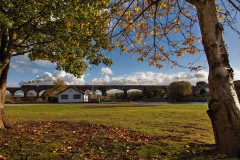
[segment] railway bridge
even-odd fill
[[[106,95],[109,90],[115,89],[123,91],[125,96],[126,96],[128,91],[132,89],[141,90],[143,93],[148,90],[155,89],[165,89],[163,90],[167,91],[167,85],[69,85],[69,87],[73,87],[78,89],[84,92],[88,90],[94,93],[98,90],[101,91],[102,95]],[[20,91],[23,95],[23,97],[27,98],[27,97],[30,92],[34,92],[37,96],[38,98],[45,90],[55,87],[52,85],[24,85],[20,87],[7,87],[7,91],[13,96],[15,96],[17,91],[18,92]]]
[[[106,95],[107,93],[107,91],[114,89],[120,90],[124,92],[124,96],[127,97],[127,94],[129,90],[134,89],[141,90],[143,93],[149,90],[154,89],[162,89],[166,91],[167,94],[167,91],[168,85],[69,85],[70,87],[74,87],[82,91],[82,92],[86,92],[88,90],[94,93],[98,90],[101,91],[102,95]],[[29,93],[32,92],[34,92],[37,96],[38,97],[46,90],[54,87],[54,85],[24,85],[20,87],[7,87],[7,90],[13,97],[16,96],[16,92],[21,92],[24,98],[27,98]],[[195,94],[195,95],[200,93],[202,89],[206,90],[206,87],[192,86],[193,88],[193,94]],[[240,81],[234,81],[234,83],[237,93],[240,99]]]

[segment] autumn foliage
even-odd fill
[[[196,66],[193,61],[186,63],[177,61],[177,59],[185,55],[189,54],[193,55],[202,53],[202,39],[199,33],[199,28],[198,24],[199,22],[195,6],[185,1],[173,0],[121,0],[119,1],[113,1],[111,12],[112,16],[112,28],[109,32],[109,35],[115,39],[116,44],[123,53],[130,53],[140,62],[147,61],[152,66],[160,68],[166,63],[170,63],[172,67],[179,66],[195,70],[201,69],[203,66]],[[221,21],[227,21],[226,10],[220,3],[217,7],[218,16]],[[234,13],[234,8],[230,8]]]

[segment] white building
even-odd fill
[[[75,103],[84,102],[88,102],[88,98],[87,95],[86,95],[81,91],[77,89],[72,87],[68,87],[67,89],[63,91],[58,94],[58,103]]]

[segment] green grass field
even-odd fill
[[[92,105],[88,104],[37,104],[7,105],[6,110],[8,114],[15,123],[16,127],[10,131],[0,131],[1,138],[0,143],[0,155],[12,159],[103,159],[220,159],[221,156],[216,153],[214,147],[214,141],[210,121],[206,113],[207,105],[147,105],[132,103],[123,103],[121,104],[96,104]]]

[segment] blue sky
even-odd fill
[[[16,57],[12,61],[8,79],[8,86],[17,86],[21,81],[24,82],[31,80],[37,79],[45,82],[53,80],[55,78],[59,78],[64,80],[70,84],[73,82],[73,84],[89,84],[94,83],[98,84],[102,83],[106,84],[115,83],[120,83],[124,84],[128,83],[133,84],[167,84],[172,81],[179,80],[189,80],[192,84],[199,80],[207,80],[207,64],[206,59],[204,54],[200,54],[192,56],[190,55],[186,55],[182,58],[179,59],[179,63],[186,63],[191,62],[196,59],[199,59],[197,63],[206,67],[205,71],[202,71],[198,73],[191,72],[187,69],[181,68],[180,67],[172,68],[168,65],[165,65],[163,68],[159,69],[149,66],[147,62],[138,62],[134,59],[132,55],[127,53],[123,54],[116,50],[112,52],[109,56],[113,59],[113,65],[109,68],[105,68],[106,66],[102,65],[96,66],[92,66],[86,71],[81,79],[78,79],[71,75],[55,70],[55,65],[48,62],[40,61],[32,62],[25,56]],[[236,79],[240,79],[240,44],[239,37],[230,30],[226,28],[225,33],[225,40],[228,47],[230,58],[230,62],[232,67],[235,71]],[[196,76],[201,75],[203,76]]]

